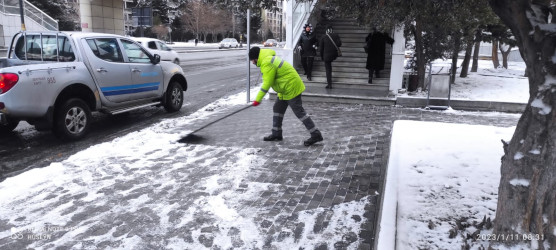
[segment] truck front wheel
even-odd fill
[[[175,112],[180,110],[182,106],[183,102],[183,89],[179,83],[174,81],[172,81],[166,92],[165,97],[164,107],[167,112]]]
[[[18,125],[20,121],[12,118],[7,117],[7,124],[0,124],[0,134],[5,134],[13,131]]]
[[[88,106],[82,99],[73,98],[64,102],[56,111],[54,119],[54,133],[63,139],[68,140],[78,140],[84,137],[88,131],[90,126],[91,120],[91,112]]]

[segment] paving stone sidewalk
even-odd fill
[[[411,120],[498,126],[503,127],[516,126],[519,117],[513,114],[490,115],[472,112],[460,113],[380,106],[324,103],[304,103],[305,110],[310,114],[325,138],[324,142],[310,147],[303,146],[303,141],[310,136],[301,123],[290,110],[286,112],[283,129],[284,140],[280,142],[265,142],[261,139],[270,133],[273,101],[266,100],[259,106],[248,109],[196,133],[203,138],[198,144],[228,147],[234,146],[260,148],[259,154],[268,159],[261,167],[264,171],[253,172],[250,177],[253,181],[276,184],[281,187],[275,192],[264,192],[252,206],[259,207],[260,212],[256,217],[256,221],[268,234],[266,245],[270,246],[271,242],[280,240],[280,231],[296,232],[296,224],[287,222],[295,220],[296,213],[305,210],[320,208],[328,209],[339,204],[369,197],[364,216],[368,221],[362,225],[360,234],[353,239],[335,244],[335,249],[343,249],[353,242],[359,242],[358,249],[373,249],[387,165],[393,123],[397,120]],[[317,233],[329,226],[325,212],[317,222],[313,230]],[[326,246],[316,246],[315,249],[327,249]]]
[[[136,132],[100,146],[76,154],[70,159],[33,172],[39,178],[15,196],[10,196],[8,187],[4,193],[0,219],[0,249],[113,249],[289,249],[373,249],[386,172],[393,122],[399,119],[489,125],[506,127],[517,125],[518,116],[509,114],[487,115],[476,113],[452,113],[380,106],[315,103],[304,103],[306,109],[322,132],[325,140],[310,147],[303,146],[303,141],[310,135],[289,109],[284,118],[284,140],[280,142],[265,142],[261,139],[270,133],[272,118],[272,101],[265,100],[260,106],[247,109],[195,133],[201,139],[194,143],[182,144],[175,142],[178,133],[193,130],[226,114],[221,112],[190,123],[177,123],[172,120],[158,127]],[[32,231],[36,228],[60,228],[65,230]],[[40,174],[50,174],[56,178],[46,179]],[[113,151],[109,146],[126,148]],[[146,134],[150,140],[136,138]]]

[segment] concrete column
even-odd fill
[[[294,45],[293,36],[293,8],[296,2],[295,0],[288,0],[290,1],[286,1],[286,6],[284,11],[283,9],[283,14],[285,15],[286,23],[286,43],[283,52],[282,58],[289,62],[289,63],[293,65],[293,50],[295,43]]]
[[[390,79],[389,90],[391,94],[397,94],[398,90],[402,88],[404,68],[405,52],[405,39],[403,33],[403,27],[397,27],[394,32],[393,37],[395,41],[392,47],[392,55],[391,72]]]
[[[81,27],[83,32],[92,32],[92,18],[91,5],[91,1],[87,0],[81,0],[79,4]]]
[[[123,8],[124,4],[123,0],[82,0],[80,3],[81,26],[83,31],[90,32],[97,32],[123,35],[125,34],[124,27],[124,21]]]

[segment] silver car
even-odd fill
[[[226,48],[238,48],[239,46],[239,44],[235,38],[226,38],[222,40],[219,45],[219,49]]]
[[[10,46],[7,58],[3,64],[7,66],[0,69],[0,133],[12,131],[22,119],[33,125],[39,130],[52,129],[55,134],[64,139],[76,140],[85,136],[91,126],[91,111],[98,111],[110,114],[117,114],[149,106],[162,106],[169,112],[175,112],[181,109],[183,102],[183,91],[187,90],[187,82],[182,67],[170,62],[160,62],[160,55],[153,54],[131,39],[121,36],[111,34],[76,32],[20,32],[15,35]]]

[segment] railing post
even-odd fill
[[[24,16],[25,18],[24,11],[24,6],[23,1],[25,0],[19,0],[20,8],[21,27],[21,30],[24,31],[26,30],[25,25]]]
[[[250,64],[251,62],[249,57],[250,43],[250,10],[248,7],[247,12],[247,49],[246,47],[247,55],[247,84],[246,95],[247,103],[251,102],[250,101],[250,83],[251,79]]]

